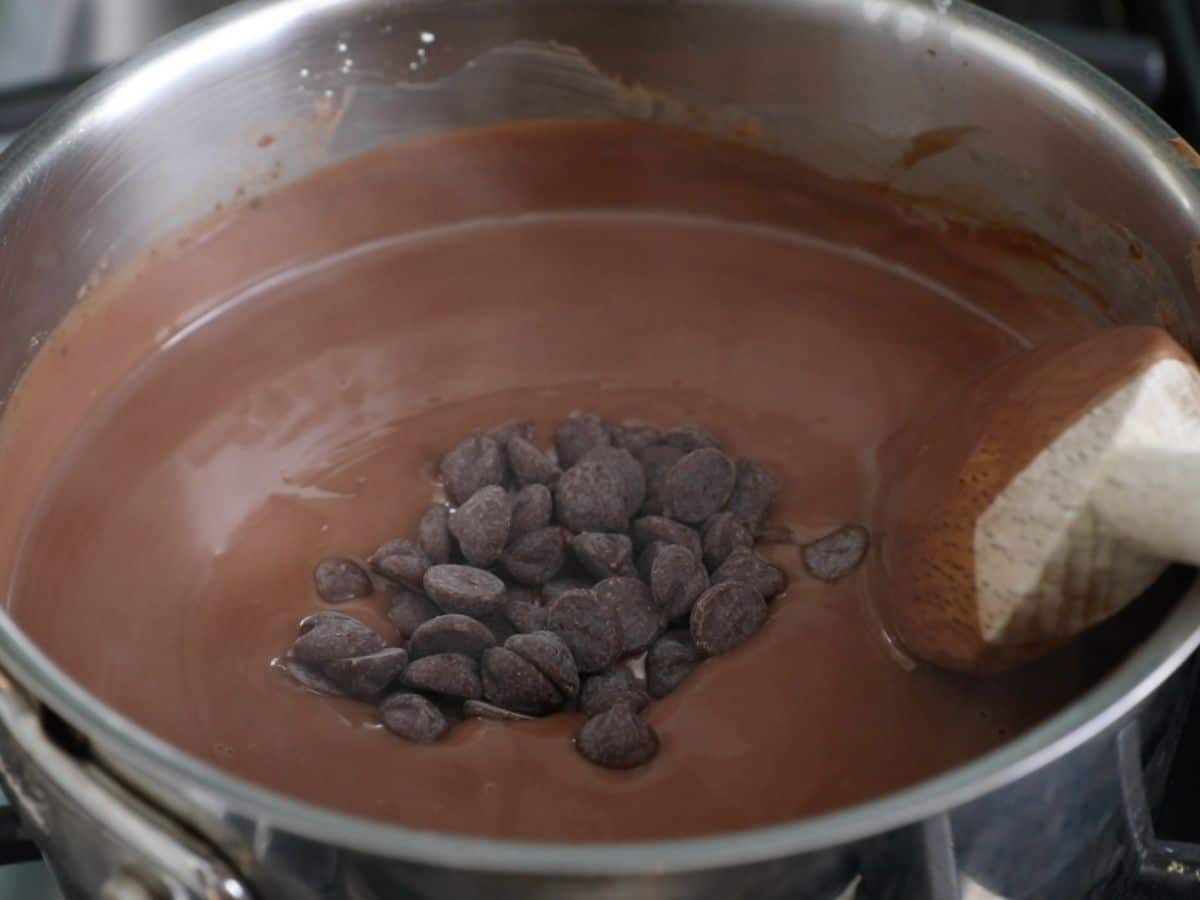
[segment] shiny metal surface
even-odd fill
[[[966,4],[949,0],[629,0],[261,0],[216,14],[91,83],[15,143],[0,161],[0,386],[12,387],[40,341],[101,276],[209,211],[390,140],[487,121],[545,116],[618,114],[764,134],[769,145],[844,177],[872,178],[990,223],[1033,230],[1063,249],[1062,266],[1078,275],[1076,301],[1102,319],[1163,323],[1193,349],[1200,347],[1200,299],[1193,278],[1194,242],[1200,239],[1200,198],[1195,173],[1167,141],[1176,135],[1128,95],[1045,43]],[[174,750],[93,700],[46,659],[7,618],[0,619],[0,663],[15,683],[87,737],[80,766],[105,774],[109,799],[124,809],[129,787],[187,828],[159,828],[212,865],[225,858],[263,897],[371,899],[389,897],[834,897],[856,889],[861,897],[1077,896],[1112,864],[1112,843],[1123,829],[1116,737],[1135,725],[1151,793],[1191,674],[1180,668],[1200,639],[1200,594],[1192,590],[1153,638],[1092,692],[1048,722],[984,758],[899,794],[811,820],[714,838],[625,845],[516,844],[431,834],[359,820],[303,804],[241,782]],[[91,896],[122,862],[101,840],[65,845],[48,829],[48,856],[74,896]],[[0,718],[0,747],[10,787],[43,781],[33,727],[14,729]],[[927,131],[971,126],[961,144],[908,169],[897,164],[911,140]],[[157,866],[154,847],[132,847],[137,863]]]

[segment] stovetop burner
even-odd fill
[[[157,36],[230,2],[226,0],[10,0],[0,4],[0,148],[63,96],[105,67],[126,57]],[[1200,147],[1200,0],[981,0],[980,5],[1015,19],[1087,60],[1150,105],[1192,143]],[[1143,812],[1140,830],[1124,841],[1200,841],[1200,767],[1183,763],[1200,759],[1200,692],[1193,692],[1190,711],[1168,743],[1178,740],[1177,750],[1160,764],[1170,765],[1165,796],[1152,817],[1148,800],[1134,796],[1133,808]],[[19,851],[7,857],[0,854],[0,897],[24,900],[62,900],[45,865]],[[1092,896],[1109,900],[1151,900],[1181,896],[1156,887],[1133,887],[1128,880],[1131,867],[1128,859],[1114,864]],[[936,873],[925,875],[927,888],[907,893],[890,888],[878,896],[863,884],[859,900],[904,900],[932,890],[939,900],[951,900],[936,884]],[[971,884],[956,889],[954,900],[992,900],[995,896]],[[0,794],[0,846],[16,827]],[[1156,852],[1148,844],[1124,855],[1135,859],[1138,852]],[[927,847],[919,849],[928,864],[937,852]],[[1050,897],[1046,900],[1076,900],[1069,897]]]

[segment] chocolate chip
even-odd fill
[[[512,578],[525,584],[540,585],[550,581],[562,568],[566,560],[566,535],[560,527],[552,526],[525,534],[510,544],[501,557],[502,564]]]
[[[504,613],[514,629],[519,633],[528,633],[545,630],[547,614],[545,607],[532,600],[527,600],[512,596],[514,590],[510,588],[509,595],[504,602]]]
[[[452,546],[448,524],[450,512],[448,507],[439,503],[430,506],[419,521],[417,529],[417,542],[432,564],[445,564],[450,561]]]
[[[449,723],[443,713],[429,700],[417,694],[409,693],[395,693],[386,698],[379,707],[380,718],[385,726],[394,733],[408,740],[419,743],[432,743],[441,737],[449,728]]]
[[[299,624],[299,635],[291,649],[291,655],[300,662],[317,665],[337,659],[364,655],[382,650],[386,645],[382,637],[361,621],[346,615],[330,611],[324,611],[306,617]]]
[[[478,433],[461,442],[442,459],[440,466],[440,473],[451,501],[455,504],[463,504],[481,488],[490,485],[499,485],[503,483],[505,472],[505,462],[500,445],[492,436]]]
[[[429,620],[421,625],[412,633],[408,646],[409,658],[415,661],[427,656],[450,653],[478,658],[486,648],[496,645],[495,635],[484,624],[468,616],[456,614],[445,614]]]
[[[513,651],[502,647],[493,647],[484,652],[481,666],[484,697],[492,703],[503,708],[531,715],[543,714],[561,705],[563,697],[554,686],[532,663]]]
[[[687,616],[696,600],[709,586],[709,577],[701,562],[687,549],[678,545],[671,545],[659,552],[653,563],[651,578],[651,590],[655,604],[669,621],[676,621]]]
[[[321,560],[314,569],[313,576],[315,588],[320,598],[327,603],[339,603],[368,596],[373,593],[373,585],[367,572],[356,561],[338,557],[331,557]]]
[[[673,466],[685,455],[682,449],[663,444],[657,444],[644,448],[638,455],[645,476],[646,494],[641,509],[642,515],[661,515],[664,511],[664,494],[667,475]]]
[[[700,523],[721,510],[730,496],[736,479],[736,467],[732,460],[718,449],[707,447],[688,453],[675,464],[667,474],[664,499],[667,516],[688,523]]]
[[[649,705],[651,699],[643,686],[626,667],[618,667],[589,677],[584,681],[580,696],[580,709],[586,716],[594,716],[606,711],[619,703],[627,704],[634,712],[639,712]]]
[[[754,460],[739,458],[736,462],[736,479],[734,487],[726,506],[728,510],[752,525],[756,525],[764,518],[772,503],[777,491],[777,482],[764,466]]]
[[[573,698],[578,694],[580,687],[580,678],[575,658],[566,644],[557,634],[547,631],[540,631],[535,633],[514,635],[505,642],[505,647],[528,661],[550,681],[564,698]]]
[[[401,676],[407,664],[408,654],[404,649],[389,647],[371,654],[332,661],[325,664],[324,671],[331,681],[349,696],[372,702]]]
[[[548,605],[564,593],[574,590],[590,590],[595,582],[573,577],[564,577],[550,580],[542,586],[541,593],[544,604]]]
[[[504,449],[513,439],[518,438],[528,441],[534,440],[536,432],[534,423],[527,420],[517,420],[506,423],[491,430],[490,434]]]
[[[481,700],[467,700],[463,705],[463,711],[466,716],[498,721],[532,721],[535,717],[509,710]]]
[[[598,463],[608,467],[619,479],[621,494],[624,502],[625,520],[627,521],[637,514],[645,498],[645,474],[642,466],[628,450],[610,447],[597,447],[587,453],[582,461]]]
[[[595,532],[586,532],[574,536],[570,542],[571,549],[576,559],[589,574],[598,579],[608,578],[615,575],[631,575],[635,570],[632,558],[632,541],[627,535]]]
[[[678,629],[665,635],[651,646],[646,655],[645,668],[647,691],[652,698],[660,699],[671,693],[701,663],[702,655],[693,643],[688,630]]]
[[[423,583],[426,593],[443,611],[477,617],[486,615],[499,608],[504,596],[504,582],[493,574],[481,569],[455,564],[433,566],[426,571]]]
[[[510,440],[506,448],[509,466],[520,483],[525,485],[534,484],[550,485],[560,476],[562,471],[559,465],[530,441],[518,437]]]
[[[614,610],[602,603],[593,591],[576,590],[564,593],[549,605],[547,625],[549,630],[557,634],[571,651],[581,672],[597,672],[608,668],[619,656],[621,645],[620,625]]]
[[[424,595],[415,590],[401,586],[393,597],[391,607],[387,614],[388,619],[397,629],[405,639],[410,638],[421,624],[442,614],[441,609]]]
[[[573,466],[583,458],[586,453],[596,447],[611,445],[611,428],[608,422],[599,416],[590,414],[582,414],[570,417],[560,423],[555,430],[554,442],[559,464],[565,468]]]
[[[549,525],[553,514],[553,498],[548,488],[541,484],[530,484],[514,493],[512,497],[512,512],[508,538],[510,542],[523,535]]]
[[[754,533],[748,524],[732,512],[723,512],[710,517],[705,523],[701,532],[705,564],[713,571],[736,549],[754,546]]]
[[[644,548],[655,541],[682,546],[689,550],[697,559],[702,559],[703,551],[701,537],[693,528],[665,517],[657,516],[648,516],[634,520],[632,527],[632,534],[637,547]]]
[[[783,572],[748,548],[738,548],[733,551],[713,574],[711,581],[715,584],[726,581],[735,580],[750,584],[765,598],[770,599],[783,592],[788,584]]]
[[[581,728],[576,739],[576,746],[581,755],[597,765],[611,769],[630,769],[646,763],[657,753],[659,742],[653,730],[627,704],[617,704],[607,711],[587,720]]]
[[[640,451],[650,446],[661,442],[663,435],[660,429],[652,425],[635,421],[626,421],[612,429],[612,442],[614,446],[627,450],[635,455]]]
[[[272,661],[272,665],[277,668],[302,687],[317,694],[332,696],[340,696],[342,692],[338,685],[329,678],[315,666],[304,663],[289,657],[283,657]]]
[[[614,465],[611,459],[604,457],[590,457],[567,469],[554,486],[555,511],[559,521],[573,532],[598,531],[625,531],[629,520],[627,502],[632,490],[625,480],[625,466]]]
[[[651,582],[653,564],[659,552],[664,548],[672,545],[661,541],[652,541],[642,550],[637,559],[637,566],[638,576],[647,584]]]
[[[598,583],[593,589],[601,602],[613,609],[619,622],[622,639],[621,656],[631,655],[646,650],[665,628],[665,616],[653,601],[650,590],[642,581],[633,577],[612,577]]]
[[[693,640],[700,651],[710,656],[726,653],[743,643],[759,629],[767,618],[767,605],[761,594],[749,583],[738,581],[723,581],[706,591],[697,601],[691,612],[690,627]]]
[[[464,503],[452,512],[449,523],[449,529],[456,539],[462,552],[468,563],[479,567],[489,566],[498,560],[508,540],[512,514],[512,502],[503,487],[491,485],[480,489]]]
[[[398,539],[387,542],[376,550],[369,560],[372,569],[391,582],[419,586],[425,572],[433,563],[421,547],[414,541],[406,539]]]
[[[865,556],[869,543],[869,534],[865,528],[855,525],[842,528],[804,547],[803,556],[806,568],[816,578],[831,582],[841,579],[857,568]]]
[[[713,448],[720,449],[721,445],[718,439],[708,431],[698,425],[692,424],[685,424],[669,431],[663,438],[663,443],[678,448],[686,453],[705,448]]]
[[[474,658],[456,653],[441,653],[420,658],[410,663],[404,673],[404,682],[412,688],[465,699],[479,699],[482,695],[479,667]]]

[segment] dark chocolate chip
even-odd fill
[[[506,423],[493,429],[489,433],[502,447],[506,447],[515,437],[528,441],[533,441],[536,434],[536,429],[533,422],[526,420],[518,420]]]
[[[749,583],[738,581],[723,581],[706,591],[697,601],[691,612],[690,629],[693,640],[700,651],[710,656],[726,653],[748,640],[765,622],[767,615],[767,605],[761,594]]]
[[[546,676],[541,673],[532,663],[513,651],[502,647],[493,647],[484,652],[481,665],[483,692],[487,700],[500,707],[531,715],[540,715],[550,711],[562,704],[562,696]]]
[[[748,548],[738,548],[733,551],[713,574],[711,581],[715,584],[726,581],[734,580],[747,583],[754,587],[764,598],[771,599],[784,591],[787,585],[786,577],[782,570],[767,561]]]
[[[315,588],[320,598],[327,603],[339,603],[368,596],[373,593],[373,585],[369,575],[362,566],[353,560],[337,557],[322,559],[314,568],[313,577]]]
[[[663,444],[656,444],[645,448],[637,455],[645,473],[646,495],[641,508],[642,515],[662,515],[664,511],[664,495],[667,475],[673,466],[685,455],[682,449]]]
[[[589,590],[593,587],[594,581],[573,577],[554,578],[546,583],[541,587],[541,594],[544,605],[548,605],[564,593],[574,590]]]
[[[411,635],[408,646],[409,658],[415,661],[427,656],[450,653],[477,658],[488,648],[497,644],[494,634],[482,623],[465,615],[445,614],[429,620],[418,627]]]
[[[420,586],[424,573],[432,564],[431,560],[417,542],[407,539],[397,539],[388,542],[378,548],[368,561],[372,569],[391,582]]]
[[[346,694],[361,700],[372,701],[376,699],[401,676],[406,667],[408,655],[404,649],[390,647],[371,654],[328,662],[323,667],[325,674]]]
[[[700,523],[720,511],[730,497],[736,478],[736,467],[732,460],[716,448],[708,447],[688,453],[675,464],[667,475],[664,498],[667,515],[677,520],[689,523]]]
[[[361,621],[346,615],[330,611],[325,611],[305,617],[299,624],[299,635],[292,647],[291,654],[295,659],[303,663],[318,665],[337,659],[364,655],[382,650],[386,645],[382,637]]]
[[[467,562],[478,567],[490,566],[498,560],[508,540],[512,514],[512,502],[508,494],[502,487],[491,485],[482,488],[451,513],[449,524],[450,532],[454,535]]]
[[[554,436],[554,442],[559,464],[564,468],[572,467],[583,458],[586,453],[596,447],[611,445],[611,427],[608,422],[599,416],[590,414],[574,415],[558,424]]]
[[[455,505],[464,503],[481,488],[490,485],[499,485],[503,483],[505,472],[505,461],[500,444],[490,435],[478,433],[464,440],[441,460],[440,471],[448,496]]]
[[[518,481],[523,485],[536,484],[550,485],[560,476],[562,471],[558,464],[531,442],[518,437],[510,440],[507,446],[507,454],[509,465]]]
[[[419,521],[417,529],[417,542],[432,564],[445,564],[450,561],[452,548],[451,539],[448,525],[450,512],[448,507],[439,503],[430,506]]]
[[[291,679],[304,688],[317,694],[333,696],[342,696],[342,691],[336,683],[315,666],[304,663],[290,657],[283,657],[273,661],[272,665],[284,673]]]
[[[466,716],[498,721],[532,721],[535,717],[503,708],[481,700],[467,700],[463,705],[463,711]]]
[[[439,739],[450,727],[446,717],[431,701],[417,694],[409,693],[397,693],[389,696],[379,705],[379,715],[384,725],[392,732],[408,740],[419,743],[432,743]]]
[[[466,699],[478,699],[483,696],[478,663],[471,657],[455,653],[441,653],[420,658],[410,663],[404,673],[404,681],[411,688]]]
[[[776,480],[762,464],[750,459],[740,458],[736,462],[736,479],[734,487],[726,506],[728,510],[752,525],[758,525],[765,516],[773,501],[777,490]]]
[[[580,695],[580,709],[586,716],[594,716],[606,711],[619,703],[625,703],[635,712],[639,712],[649,705],[651,699],[643,686],[628,668],[620,666],[602,673],[590,676],[584,681]]]
[[[813,576],[821,580],[832,582],[841,579],[858,567],[865,556],[869,543],[869,534],[863,526],[851,525],[842,528],[804,547],[803,556],[806,568]]]
[[[600,582],[594,589],[601,602],[612,608],[618,617],[622,639],[621,656],[639,653],[647,649],[665,628],[665,616],[654,602],[649,588],[639,579],[632,577],[613,577]]]
[[[405,639],[409,639],[420,625],[442,614],[441,609],[423,594],[413,589],[401,586],[393,597],[391,607],[387,614],[388,619],[397,629]]]
[[[523,535],[549,525],[553,515],[553,500],[549,489],[544,484],[530,484],[515,492],[512,497],[512,512],[508,538],[510,542]]]
[[[502,565],[512,578],[525,584],[540,585],[550,581],[562,568],[566,560],[567,536],[561,527],[551,526],[531,532],[520,537],[510,544],[501,556]]]
[[[663,548],[673,545],[660,541],[652,541],[638,554],[637,564],[638,577],[649,586],[652,576],[653,563],[659,553]]]
[[[528,633],[545,630],[547,614],[545,607],[534,601],[513,596],[513,589],[509,588],[509,595],[504,604],[504,613],[514,629],[519,633]]]
[[[581,728],[576,739],[576,746],[581,755],[597,765],[611,769],[630,769],[648,762],[657,753],[659,742],[653,730],[627,704],[617,704],[608,710],[587,720]]]
[[[500,578],[484,570],[463,565],[447,564],[434,566],[427,570],[423,582],[426,594],[445,612],[477,617],[486,615],[498,609],[504,597],[505,585]]]
[[[614,610],[602,602],[593,591],[576,590],[563,593],[548,606],[547,628],[558,635],[572,652],[579,670],[584,673],[601,671],[609,667],[619,656],[622,644],[619,621]]]
[[[598,531],[625,531],[629,520],[627,502],[632,490],[625,480],[625,466],[614,465],[611,459],[602,456],[588,458],[566,470],[556,483],[554,489],[555,512],[559,521],[573,532]]]
[[[602,579],[617,575],[631,575],[635,570],[632,557],[632,542],[628,535],[596,532],[586,532],[574,536],[570,542],[571,549],[576,559],[589,574],[598,579]]]
[[[705,563],[711,571],[717,569],[735,549],[752,547],[754,543],[754,533],[747,523],[731,512],[723,512],[710,517],[705,523],[702,530],[702,539]]]
[[[611,447],[597,447],[587,453],[582,461],[598,463],[608,467],[618,478],[623,501],[626,522],[637,514],[644,500],[646,491],[645,474],[642,466],[628,450]]]
[[[678,629],[669,632],[651,646],[645,660],[645,670],[647,691],[652,698],[660,699],[671,693],[701,663],[702,655],[692,642],[689,630]]]
[[[563,640],[555,633],[548,631],[540,631],[535,633],[515,635],[505,642],[505,647],[528,661],[551,682],[563,697],[572,698],[579,694],[580,678],[574,656]]]
[[[691,527],[662,516],[648,516],[633,520],[632,533],[636,546],[641,549],[656,541],[664,543],[682,546],[687,549],[699,560],[703,555],[702,541],[698,532]]]
[[[627,450],[635,455],[647,447],[661,442],[663,435],[660,429],[652,425],[635,421],[626,421],[612,429],[612,442],[614,446]]]
[[[687,549],[678,545],[671,545],[660,551],[654,561],[651,576],[651,590],[655,604],[668,621],[676,621],[686,617],[699,596],[709,587],[709,576],[702,563]]]
[[[669,431],[663,438],[664,444],[678,448],[686,453],[705,448],[713,448],[720,449],[721,445],[718,439],[708,431],[696,424],[685,424]]]

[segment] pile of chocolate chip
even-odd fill
[[[659,739],[640,715],[650,702],[672,692],[704,658],[729,652],[750,638],[768,618],[768,602],[787,587],[784,573],[755,553],[753,544],[776,492],[776,481],[759,462],[727,455],[716,438],[695,424],[666,431],[641,423],[611,424],[596,415],[575,415],[557,425],[552,453],[535,446],[532,424],[515,423],[465,439],[441,460],[440,473],[450,505],[435,502],[420,519],[415,537],[387,541],[362,565],[348,558],[324,559],[313,572],[317,593],[330,604],[368,596],[379,586],[395,592],[389,617],[402,636],[400,646],[389,646],[377,632],[353,617],[330,610],[302,620],[298,637],[280,664],[308,689],[374,702],[385,727],[417,743],[437,741],[462,715],[514,721],[577,709],[586,717],[575,742],[580,754],[600,766],[622,769],[644,764],[656,754]]]

